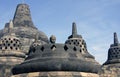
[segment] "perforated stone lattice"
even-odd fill
[[[68,45],[66,44],[60,47],[59,46],[58,48],[59,44],[52,44],[48,46],[46,45],[40,45],[42,46],[32,47],[30,49],[30,53],[39,53],[48,51],[49,52],[54,51],[58,51],[61,47],[61,51],[62,50],[66,52],[69,52],[70,51],[82,53],[82,49],[80,47]],[[36,51],[36,50],[40,50],[38,51],[40,52]],[[39,49],[37,48],[39,47]],[[72,48],[71,49],[71,47],[72,47]]]
[[[116,59],[120,59],[120,48],[111,48],[109,49],[108,58],[109,60]]]
[[[21,43],[18,39],[14,38],[2,38],[0,41],[1,41],[0,44],[0,50],[20,50],[21,48]]]
[[[81,52],[86,52],[87,50],[86,44],[84,40],[82,39],[70,39],[66,41],[65,44],[73,45],[78,46],[81,48],[80,51]]]

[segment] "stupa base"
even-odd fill
[[[35,72],[31,73],[21,74],[10,76],[13,77],[99,77],[99,75],[94,73],[78,72],[69,72],[65,71],[67,72],[61,71],[56,71],[52,72]]]

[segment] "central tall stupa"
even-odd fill
[[[22,4],[18,4],[16,10],[12,21],[13,21],[14,26],[12,30],[12,32],[16,34],[16,35],[21,41],[23,46],[22,47],[23,50],[26,54],[28,52],[29,48],[29,47],[32,43],[34,41],[34,37],[35,37],[37,33],[38,35],[38,39],[40,39],[42,43],[48,43],[48,39],[46,35],[41,31],[38,30],[33,23],[31,16],[30,10],[28,5],[23,3]],[[3,30],[0,30],[0,38],[4,36],[6,33],[7,35],[9,23],[7,23],[6,22],[5,27]]]

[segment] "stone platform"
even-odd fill
[[[21,74],[10,76],[13,77],[99,77],[99,75],[94,73],[90,73],[80,72],[71,72],[65,71],[67,72],[61,71],[55,71],[53,72],[36,72],[25,74]]]

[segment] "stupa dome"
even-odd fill
[[[16,37],[14,32],[13,34],[12,32],[13,24],[12,19],[9,24],[8,31],[8,33],[3,36],[0,40],[0,50],[3,52],[0,52],[0,56],[12,56],[25,58],[25,53],[22,52],[21,49],[22,44],[21,43],[19,39],[19,38]]]
[[[24,62],[19,65],[16,65],[12,70],[13,74],[18,74],[27,73],[36,72],[53,71],[70,71],[85,72],[94,73],[98,73],[98,71],[100,67],[99,63],[96,62],[93,57],[87,57],[83,54],[81,54],[83,53],[79,51],[82,50],[82,47],[74,45],[75,44],[68,45],[70,44],[64,43],[66,44],[55,43],[56,39],[56,37],[52,35],[50,38],[50,42],[49,44],[45,44],[39,45],[32,47],[31,48],[29,51],[28,56],[25,60]],[[78,38],[80,37],[75,37]],[[74,38],[73,36],[72,38]]]
[[[120,44],[117,37],[117,33],[114,33],[114,44],[111,44],[111,45],[108,51],[108,58],[106,62],[105,61],[104,65],[111,64],[120,63]]]

